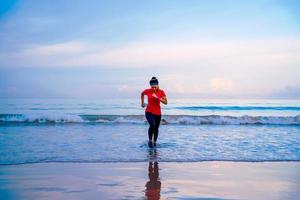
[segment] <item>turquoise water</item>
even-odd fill
[[[147,144],[147,132],[148,126],[145,121],[144,110],[140,108],[138,100],[85,101],[81,100],[7,100],[1,99],[0,110],[0,165],[12,164],[48,162],[139,162],[151,159],[159,161],[175,161],[180,162],[189,161],[220,160],[245,161],[300,161],[300,105],[297,101],[271,100],[205,100],[176,100],[163,107],[163,119],[158,140],[158,145],[156,149],[148,149]]]
[[[255,116],[295,116],[300,114],[300,100],[254,100],[245,100],[215,99],[169,99],[169,105],[162,105],[164,115],[217,115],[240,116],[244,115]],[[54,115],[65,114],[94,114],[99,115],[101,114],[114,115],[118,114],[123,115],[136,115],[143,114],[143,110],[140,106],[139,98],[135,99],[115,100],[87,100],[43,99],[0,99],[0,114],[41,114],[49,116],[52,114]]]

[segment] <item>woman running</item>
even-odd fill
[[[158,131],[161,119],[161,111],[160,102],[164,103],[162,104],[167,104],[167,98],[163,90],[159,89],[158,79],[157,81],[156,77],[152,77],[151,81],[150,79],[150,84],[151,88],[144,90],[141,94],[141,105],[144,109],[145,105],[144,100],[144,95],[148,95],[148,103],[147,107],[145,111],[145,115],[150,127],[149,126],[148,133],[149,140],[147,145],[151,148],[156,146],[156,143],[158,135]]]

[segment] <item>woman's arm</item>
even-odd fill
[[[163,104],[167,105],[168,101],[167,103],[167,97],[164,97],[160,98],[160,100]]]
[[[141,107],[145,108],[143,107],[145,107],[144,100],[144,93],[142,91],[141,96]]]

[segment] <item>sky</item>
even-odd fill
[[[300,99],[300,18],[300,0],[240,0],[155,0],[151,1],[131,0],[108,1],[96,0],[50,0],[37,1],[33,0],[1,0],[0,7],[0,98],[77,98],[81,99],[118,98],[137,98],[141,91],[149,87],[149,81],[153,75],[159,79],[160,86],[170,98],[276,98]]]

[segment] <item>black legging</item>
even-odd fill
[[[156,142],[158,135],[158,131],[161,119],[161,115],[156,115],[149,112],[146,112],[145,115],[148,122],[150,126],[148,130],[148,134],[149,140],[153,140],[152,139],[154,133],[154,142]]]

